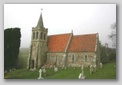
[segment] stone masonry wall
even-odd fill
[[[93,52],[75,52],[73,53],[68,53],[68,57],[67,55],[68,59],[67,57],[68,67],[78,67],[82,65],[87,66],[91,65],[89,64],[95,65],[96,63],[96,58],[93,57],[97,55]],[[65,53],[47,53],[47,63],[50,64],[55,64],[60,67],[66,64],[64,64],[65,62],[65,56],[64,58]],[[74,55],[74,62],[72,59],[72,55]],[[85,60],[85,55],[87,55],[86,59]]]

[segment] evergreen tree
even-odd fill
[[[6,69],[15,68],[17,64],[18,54],[19,54],[20,40],[21,37],[20,28],[7,28],[9,29],[5,29],[4,32],[4,68]]]

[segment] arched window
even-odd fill
[[[42,39],[43,33],[41,31],[40,35],[40,39]]]
[[[38,32],[36,32],[36,39],[38,39]]]
[[[73,53],[71,57],[72,59],[72,63],[74,63],[75,59],[75,55]]]
[[[33,39],[35,39],[35,32],[33,32]]]
[[[88,57],[87,55],[83,56],[85,57],[85,61],[87,61]]]
[[[44,41],[46,38],[46,36],[44,32]]]

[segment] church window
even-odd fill
[[[35,32],[33,32],[33,39],[35,39]]]
[[[85,61],[88,61],[88,55],[84,55],[85,59]]]
[[[38,39],[38,32],[36,32],[36,39]]]
[[[42,40],[43,33],[41,31],[40,37]]]
[[[44,41],[46,38],[46,36],[44,32]]]
[[[71,57],[72,59],[72,63],[74,63],[75,59],[75,55],[73,53]]]

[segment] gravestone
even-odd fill
[[[94,66],[90,65],[90,74],[94,73],[93,72],[93,67]]]
[[[55,65],[54,67],[54,72],[57,72],[58,70],[58,69]]]
[[[43,68],[42,69],[43,74],[44,72],[44,76],[46,76],[46,71],[45,67]]]
[[[100,62],[100,68],[104,67],[103,66],[102,62],[101,64]]]
[[[81,73],[80,73],[78,78],[81,79],[85,79],[85,76]]]
[[[45,79],[43,78],[42,77],[42,70],[40,68],[39,73],[39,75],[38,79]]]

